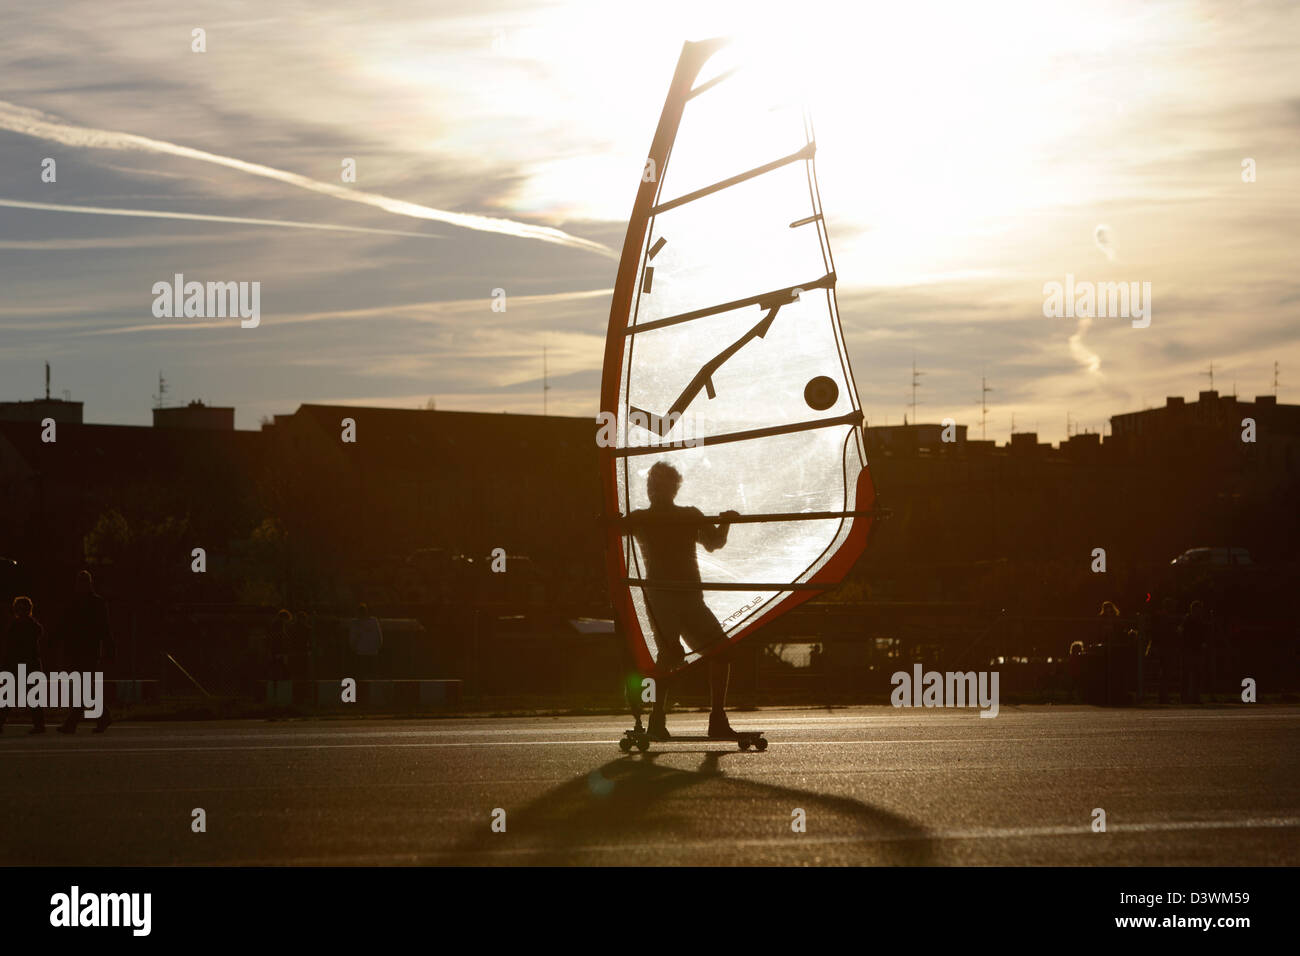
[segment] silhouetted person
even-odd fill
[[[1166,705],[1169,701],[1169,692],[1178,664],[1179,655],[1178,638],[1178,619],[1176,602],[1171,598],[1164,598],[1155,619],[1153,629],[1153,649],[1152,654],[1157,670],[1158,703]]]
[[[75,672],[100,672],[104,670],[104,662],[111,661],[114,656],[106,601],[95,592],[90,571],[83,570],[77,573],[73,597],[61,626],[65,668]],[[58,729],[60,733],[73,734],[83,716],[82,711],[74,708]],[[112,722],[106,702],[103,710],[95,725],[94,732],[102,734]]]
[[[17,669],[20,664],[26,665],[28,672],[44,670],[41,661],[44,631],[33,615],[33,603],[27,596],[17,596],[12,603],[12,614],[4,635],[2,654],[4,669],[15,675],[13,679],[17,682]],[[29,734],[40,734],[45,732],[45,716],[42,707],[30,708],[33,724]],[[2,731],[10,708],[0,707],[0,731]],[[25,698],[27,687],[18,687],[17,692]]]
[[[315,679],[313,631],[308,611],[300,610],[293,615],[293,621],[290,631],[291,672],[295,675]]]
[[[1069,648],[1066,670],[1071,700],[1075,703],[1082,698],[1083,676],[1083,658],[1085,647],[1083,641],[1073,641]]]
[[[1105,670],[1104,687],[1104,703],[1108,705],[1114,703],[1122,685],[1116,672],[1116,668],[1123,656],[1120,650],[1125,643],[1125,630],[1120,620],[1120,611],[1112,601],[1104,601],[1099,612],[1100,625],[1099,632]]]
[[[683,480],[675,468],[661,461],[651,467],[646,484],[650,508],[633,512],[632,529],[645,560],[645,598],[658,650],[657,665],[670,668],[684,661],[683,640],[691,652],[704,653],[727,639],[719,622],[704,600],[701,584],[696,548],[699,544],[712,553],[727,544],[730,516],[740,517],[737,511],[723,512],[720,524],[709,523],[698,508],[680,506],[673,502]],[[725,651],[710,656],[710,708],[709,737],[736,738],[724,710],[731,663]],[[665,720],[666,686],[657,693],[647,728],[653,739],[670,739]],[[674,582],[688,587],[677,589],[655,589],[655,582]]]
[[[1204,652],[1210,636],[1210,621],[1201,600],[1193,600],[1180,627],[1182,668],[1182,702],[1195,704],[1200,702],[1199,696],[1202,676]]]
[[[274,681],[282,681],[290,678],[290,654],[292,615],[287,609],[282,609],[277,612],[276,618],[272,625],[269,637],[270,679]]]
[[[358,608],[357,617],[350,622],[348,642],[353,655],[353,663],[357,679],[371,678],[376,674],[378,657],[383,644],[382,630],[378,619],[370,614],[366,604],[361,604]]]

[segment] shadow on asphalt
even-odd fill
[[[707,865],[743,863],[760,854],[766,862],[778,862],[804,837],[790,828],[795,808],[805,810],[810,847],[790,862],[809,862],[827,852],[815,850],[818,835],[834,835],[838,845],[860,839],[865,845],[854,853],[853,861],[882,865],[924,865],[931,862],[931,847],[925,829],[895,814],[854,799],[764,783],[724,773],[723,762],[766,759],[762,755],[737,752],[674,750],[621,757],[554,789],[520,808],[507,810],[507,832],[494,834],[485,828],[455,848],[456,863],[508,864],[650,865],[681,860],[658,850],[699,849],[690,861]],[[684,770],[660,764],[663,757],[700,754],[704,757],[696,770]]]

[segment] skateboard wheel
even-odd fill
[[[750,741],[746,738],[741,737],[738,741],[738,745],[740,750],[744,751],[748,751],[750,745]]]
[[[625,737],[619,741],[619,747],[622,752],[627,753],[631,751],[632,747],[632,741]]]
[[[755,747],[757,751],[766,751],[769,742],[765,739],[760,737],[755,742]]]
[[[642,752],[645,752],[649,750],[650,744],[648,737],[642,737],[637,739],[636,744],[637,749]]]

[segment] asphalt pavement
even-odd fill
[[[442,865],[739,865],[1053,864],[1294,865],[1300,862],[1300,708],[1256,706],[1215,709],[1107,710],[1079,707],[1006,707],[992,720],[970,711],[870,708],[826,710],[775,709],[731,715],[736,728],[767,730],[769,750],[742,752],[727,743],[654,745],[648,753],[623,755],[616,745],[629,720],[610,717],[117,723],[104,735],[32,735],[11,721],[0,741],[0,864],[59,865]],[[669,720],[677,733],[703,733],[706,715],[680,712]],[[195,809],[202,809],[205,832],[195,832]]]

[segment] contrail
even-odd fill
[[[0,198],[0,206],[58,212],[146,218],[189,220],[254,225],[265,225],[317,230],[336,231],[433,239],[444,238],[439,235],[404,231],[280,220],[224,216],[205,214],[68,205],[32,202]]]
[[[1092,317],[1084,316],[1079,318],[1076,331],[1068,340],[1068,344],[1071,355],[1087,372],[1096,374],[1100,373],[1101,360],[1099,355],[1084,344],[1083,338],[1092,325]]]
[[[507,219],[452,212],[315,180],[295,173],[133,134],[67,124],[38,111],[0,100],[0,129],[77,147],[155,152],[206,162],[271,179],[336,198],[368,205],[396,214],[436,221],[474,230],[548,242],[589,251],[616,259],[618,254],[604,245],[569,234],[558,229],[519,222]]]

